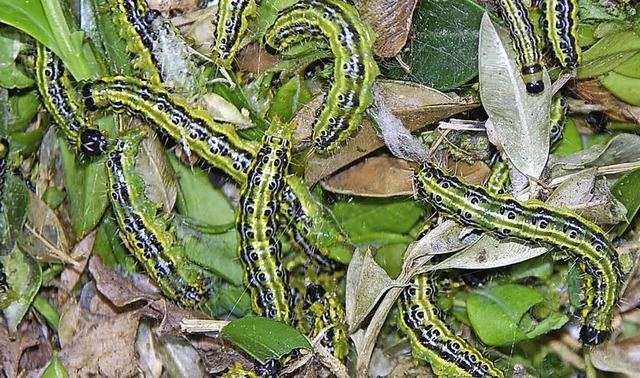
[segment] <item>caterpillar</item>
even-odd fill
[[[556,144],[562,139],[564,126],[568,109],[568,105],[566,99],[558,92],[552,99],[550,115],[551,126],[550,129],[550,146],[554,146]]]
[[[504,193],[510,181],[509,171],[509,167],[505,161],[503,161],[499,156],[498,159],[492,166],[491,174],[488,179],[486,185],[488,192],[496,194],[500,194]]]
[[[4,207],[3,203],[4,195],[5,179],[7,171],[7,165],[8,165],[7,161],[9,153],[9,144],[6,138],[0,138],[0,215],[4,211]]]
[[[246,182],[247,172],[256,153],[257,147],[255,143],[241,139],[237,134],[231,124],[215,122],[206,111],[194,109],[183,100],[171,95],[163,88],[149,85],[140,79],[120,76],[109,78],[103,78],[87,84],[83,89],[86,108],[93,110],[109,107],[118,112],[125,111],[148,121],[180,143],[185,145],[213,166],[221,169],[239,183]],[[291,226],[297,230],[299,238],[318,248],[321,254],[328,256],[328,247],[348,249],[346,239],[337,226],[331,221],[322,222],[324,215],[319,205],[312,199],[307,187],[298,176],[288,176],[283,189],[283,199],[282,210]]]
[[[10,290],[9,286],[7,282],[7,277],[4,271],[4,267],[2,263],[0,261],[0,294],[6,293]]]
[[[301,247],[310,260],[315,261],[321,269],[335,270],[340,264],[329,257],[328,250],[330,249],[337,254],[344,254],[351,255],[354,249],[347,237],[339,228],[330,214],[324,210],[320,204],[315,201],[309,192],[307,186],[299,176],[288,176],[287,183],[282,192],[282,211],[291,230],[293,240]]]
[[[287,323],[291,323],[293,313],[291,309],[293,298],[288,282],[288,274],[282,263],[282,249],[277,233],[278,229],[275,218],[279,210],[281,193],[290,158],[292,127],[275,120],[264,135],[262,144],[248,172],[247,179],[240,192],[239,209],[236,220],[236,225],[239,237],[238,247],[241,260],[245,268],[246,278],[252,293],[252,303],[254,312],[261,316],[275,319]]]
[[[540,21],[545,30],[555,55],[558,59],[562,68],[567,69],[574,69],[578,67],[581,57],[581,50],[577,42],[578,12],[579,8],[576,0],[543,0],[540,7],[542,11]]]
[[[196,152],[211,165],[221,169],[237,181],[242,183],[247,178],[246,173],[255,155],[256,145],[240,138],[231,124],[215,122],[207,112],[190,106],[183,100],[172,95],[162,87],[149,85],[141,79],[122,76],[99,79],[86,85],[83,89],[86,107],[92,110],[109,107],[118,112],[126,111],[151,123],[180,143],[187,145],[189,149]]]
[[[499,0],[498,5],[501,11],[503,18],[509,27],[513,48],[516,54],[516,61],[521,71],[522,77],[525,83],[527,92],[535,94],[544,91],[544,84],[542,80],[542,73],[543,67],[540,38],[536,35],[532,24],[529,18],[528,12],[521,0]]]
[[[407,287],[402,292],[398,301],[398,326],[408,337],[412,347],[412,352],[415,358],[422,359],[430,363],[435,374],[439,376],[501,377],[505,376],[503,372],[495,367],[493,363],[463,339],[454,334],[443,321],[443,314],[434,304],[437,286],[429,275],[424,274],[414,277]]]
[[[324,287],[318,284],[309,284],[306,288],[303,307],[306,311],[312,325],[309,337],[313,338],[318,335],[321,330],[329,325],[336,325],[328,330],[321,341],[324,347],[337,358],[342,359],[346,358],[349,351],[348,332],[346,321],[346,315],[343,307],[336,297],[327,292]]]
[[[499,238],[512,238],[539,243],[564,252],[566,256],[576,261],[585,274],[584,284],[584,301],[581,311],[582,326],[579,337],[586,345],[596,345],[605,341],[610,331],[612,313],[618,301],[621,274],[616,250],[599,227],[579,217],[571,211],[556,209],[537,201],[519,202],[511,195],[490,193],[482,187],[471,185],[449,175],[431,163],[425,163],[416,170],[413,180],[417,198],[427,203],[461,224],[488,232]]]
[[[217,22],[215,33],[215,40],[213,48],[214,61],[228,70],[238,50],[242,37],[246,31],[247,27],[247,17],[255,12],[256,8],[255,0],[221,0],[218,5],[218,11],[216,16]]]
[[[37,45],[36,72],[37,85],[45,106],[55,122],[63,132],[70,144],[77,146],[79,151],[88,156],[98,156],[104,154],[108,148],[108,142],[104,135],[91,124],[83,108],[75,99],[75,94],[72,89],[71,82],[62,61],[43,45],[39,43]]]
[[[135,170],[136,156],[139,144],[146,134],[140,130],[132,130],[123,134],[116,140],[114,148],[109,153],[107,163],[111,204],[120,228],[125,233],[123,237],[133,254],[149,274],[159,285],[164,294],[185,307],[194,307],[202,303],[209,296],[209,283],[206,277],[186,260],[182,247],[175,238],[174,230],[169,227],[169,215],[157,216],[162,206],[147,199],[144,195],[144,182]]]
[[[146,80],[156,85],[160,84],[162,81],[158,67],[158,61],[156,57],[152,52],[154,51],[154,41],[158,38],[157,34],[151,27],[152,22],[160,16],[160,13],[154,10],[150,10],[145,0],[108,0],[108,4],[114,16],[114,23],[118,28],[120,32],[120,36],[127,42],[127,51],[131,53],[134,57],[133,62],[134,69],[141,73]]]
[[[355,8],[344,1],[334,0],[314,0],[299,2],[281,11],[275,21],[266,31],[264,41],[268,51],[281,52],[293,45],[311,39],[327,40],[335,58],[333,82],[322,106],[317,113],[314,125],[313,140],[314,148],[320,153],[333,152],[357,129],[362,120],[363,114],[373,101],[372,85],[379,72],[378,66],[373,58],[372,47],[375,40],[375,35],[371,28],[361,20]]]

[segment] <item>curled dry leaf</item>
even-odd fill
[[[600,105],[600,110],[604,112],[610,118],[615,121],[622,122],[627,122],[640,123],[640,107],[636,107],[619,100],[610,93],[607,89],[603,87],[599,80],[583,80],[575,82],[573,89],[574,93],[586,101],[587,103]]]
[[[476,98],[462,98],[450,96],[431,88],[422,85],[395,81],[379,80],[377,85],[386,105],[408,130],[415,131],[428,125],[456,114],[480,106]],[[383,140],[379,138],[375,129],[369,120],[365,119],[362,126],[347,143],[335,155],[325,156],[314,154],[308,159],[305,175],[306,182],[311,185],[359,159],[373,152],[384,145]],[[315,115],[315,108],[308,106],[300,110],[295,118],[299,128],[311,123]]]
[[[591,350],[591,360],[594,366],[600,370],[619,373],[629,376],[636,376],[640,365],[640,336],[636,335],[616,343],[606,343]]]
[[[375,55],[386,58],[390,58],[395,56],[399,53],[406,43],[411,29],[413,13],[416,6],[417,0],[377,0],[371,1],[359,0],[355,0],[354,4],[358,10],[361,17],[371,25],[377,37],[374,46],[374,51]]]
[[[363,256],[357,250],[354,254],[348,268],[346,290],[347,294],[346,305],[347,321],[351,330],[355,330],[363,319],[370,313],[380,299],[390,288],[400,286],[397,282],[390,278],[386,272],[377,264],[373,258],[372,251],[369,249]]]
[[[97,376],[120,377],[131,377],[137,375],[138,369],[137,356],[135,350],[135,340],[141,315],[139,312],[126,312],[112,317],[86,317],[85,322],[79,327],[78,331],[67,344],[63,346],[59,356],[70,376]]]
[[[31,194],[29,213],[22,237],[24,247],[33,255],[46,262],[61,262],[74,265],[79,265],[69,254],[70,244],[67,236],[65,232],[68,228],[61,221],[56,212],[46,205],[43,200],[34,194]]]
[[[413,172],[413,168],[412,164],[405,160],[392,157],[373,157],[344,170],[322,182],[323,188],[336,193],[361,196],[374,197],[408,196],[413,193],[412,180]]]
[[[163,204],[163,212],[170,213],[174,206],[177,196],[177,186],[173,171],[168,164],[164,152],[162,145],[155,133],[149,130],[148,137],[144,139],[137,154],[136,165],[136,172],[141,176],[145,183],[145,195],[152,201]]]
[[[600,225],[607,224],[616,224],[625,220],[626,210],[622,204],[614,199],[603,180],[596,180],[596,168],[590,168],[573,175],[566,181],[561,184],[552,194],[547,201],[547,203],[556,207],[566,207],[576,212],[581,216],[588,220]]]
[[[149,301],[159,299],[160,295],[158,289],[150,284],[141,288],[141,284],[136,285],[134,281],[129,277],[124,277],[108,267],[97,257],[91,257],[89,264],[89,270],[95,280],[98,291],[117,307],[121,308],[138,301]]]
[[[71,254],[71,257],[78,262],[78,265],[66,265],[65,268],[61,274],[60,280],[63,286],[66,290],[66,292],[72,292],[79,281],[84,271],[92,251],[96,236],[97,231],[93,231],[76,244]]]

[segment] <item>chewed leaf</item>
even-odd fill
[[[230,323],[222,329],[222,336],[227,340],[232,342],[241,348],[258,361],[264,364],[267,360],[280,358],[296,349],[305,348],[303,349],[314,350],[309,342],[305,337],[292,327],[282,322],[271,319],[260,317],[246,317],[234,321]]]
[[[548,159],[549,143],[550,119],[549,115],[551,94],[549,90],[536,95],[528,94],[515,61],[515,55],[509,43],[509,36],[505,30],[494,25],[486,13],[481,23],[479,54],[479,70],[480,92],[484,107],[491,121],[487,126],[489,132],[492,124],[496,143],[503,148],[510,160],[519,171],[528,176],[538,179]],[[546,88],[552,88],[546,69],[543,73],[543,81]]]

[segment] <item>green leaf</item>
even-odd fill
[[[413,40],[407,43],[409,49],[401,55],[401,60],[409,67],[410,73],[406,72],[395,59],[381,63],[381,70],[393,79],[418,82],[442,90],[447,90],[457,88],[477,76],[478,32],[484,9],[474,2],[465,0],[452,1],[448,0],[420,1],[414,12],[412,29],[415,33]]]
[[[80,161],[75,149],[68,146],[67,141],[62,137],[58,138],[60,148],[70,208],[72,229],[76,237],[80,238],[97,225],[101,218],[108,204],[107,187],[108,181],[104,156],[97,159]]]
[[[38,294],[33,301],[33,306],[38,312],[41,315],[47,320],[47,322],[51,327],[54,332],[58,332],[60,316],[58,312],[45,298]]]
[[[640,78],[626,76],[613,71],[612,71],[600,78],[600,80],[604,87],[608,90],[615,96],[621,100],[631,105],[640,106]]]
[[[42,374],[42,378],[68,378],[68,373],[65,368],[58,356],[58,352],[54,352],[51,361]]]
[[[531,288],[519,285],[509,284],[510,285],[495,286],[483,291],[472,293],[467,298],[467,313],[470,322],[478,336],[485,344],[494,346],[505,345],[511,345],[515,342],[532,338],[528,334],[531,330],[527,327],[530,320],[525,314],[534,305],[545,299],[538,291]]]
[[[385,200],[353,197],[348,200],[338,202],[332,209],[335,217],[338,222],[351,238],[357,239],[361,242],[368,240],[377,240],[380,233],[386,233],[400,235],[407,234],[424,213],[424,208],[417,203],[404,200],[390,199]]]
[[[267,118],[272,119],[275,115],[279,116],[281,121],[288,122],[302,105],[309,101],[311,94],[304,82],[302,82],[298,76],[295,76],[278,90],[274,98],[270,109],[269,110]]]
[[[8,0],[0,0],[0,22],[10,25],[30,35],[48,47],[61,58],[74,77],[78,80],[85,80],[91,78],[91,72],[82,51],[83,32],[72,32],[66,19],[62,8],[62,4],[57,0],[26,1]]]
[[[5,186],[1,200],[4,209],[0,214],[0,256],[6,255],[14,249],[17,240],[21,232],[29,211],[30,205],[30,193],[28,189],[21,180],[10,174],[5,177]]]
[[[558,143],[554,149],[552,154],[562,157],[568,156],[573,154],[582,150],[583,148],[582,136],[578,130],[574,121],[570,117],[565,124],[563,132],[563,138]]]
[[[21,50],[25,48],[25,38],[24,34],[18,33],[14,28],[0,28],[0,86],[13,89],[18,88],[24,88],[29,87],[35,83],[34,79],[26,74],[16,66],[16,60]]]
[[[130,271],[135,272],[140,270],[140,265],[124,246],[119,236],[119,228],[114,216],[110,209],[105,214],[98,228],[94,248],[94,253],[101,258],[104,264],[112,268],[118,265],[124,267]]]
[[[312,351],[313,348],[307,339],[294,328],[284,323],[271,319],[260,317],[245,317],[234,321],[230,323],[222,329],[222,334],[223,338],[237,345],[255,359],[264,364],[269,360],[279,359],[297,349],[303,348]]]
[[[39,263],[32,257],[28,254],[24,252],[17,246],[7,258],[4,264],[7,278],[7,282],[12,290],[18,295],[18,299],[12,302],[4,311],[4,315],[6,320],[10,335],[14,335],[17,331],[18,326],[29,309],[34,298],[40,289],[42,280],[42,272]]]
[[[234,228],[225,227],[235,221],[234,211],[225,195],[218,189],[212,186],[206,173],[201,168],[191,168],[182,164],[173,156],[168,153],[169,161],[177,175],[179,188],[176,207],[180,213],[200,224],[207,224],[214,230],[215,226],[224,225],[225,232],[200,232],[191,229],[184,224],[176,224],[177,237],[183,240],[187,256],[190,260],[223,278],[234,285],[242,285],[244,273],[237,254],[237,236]],[[176,221],[180,220],[176,216]]]
[[[24,94],[11,96],[9,101],[10,109],[10,116],[6,126],[9,134],[26,131],[28,127],[32,125],[32,121],[40,109],[40,100],[38,94],[35,92],[28,92]]]
[[[627,210],[627,216],[626,214],[627,221],[617,226],[614,233],[617,235],[621,235],[626,230],[630,223],[637,213],[640,206],[640,196],[637,195],[637,188],[640,188],[640,169],[636,169],[627,173],[622,177],[616,181],[610,189],[611,194],[619,201],[622,203]]]
[[[618,32],[609,34],[600,40],[583,54],[581,66],[577,69],[577,79],[582,79],[596,77],[615,69],[640,52],[640,36],[635,32],[631,30]]]

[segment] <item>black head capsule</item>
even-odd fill
[[[528,93],[536,94],[541,93],[544,89],[544,84],[542,80],[542,67],[538,64],[534,64],[534,65],[522,67],[521,72],[526,85],[526,89]]]
[[[107,140],[103,134],[99,130],[95,129],[83,129],[80,134],[80,148],[81,152],[89,156],[99,156],[103,154],[108,150],[109,144]]]
[[[580,331],[580,340],[586,345],[598,345],[604,342],[608,337],[610,332],[608,331],[598,330],[593,327],[589,325],[584,325]]]

